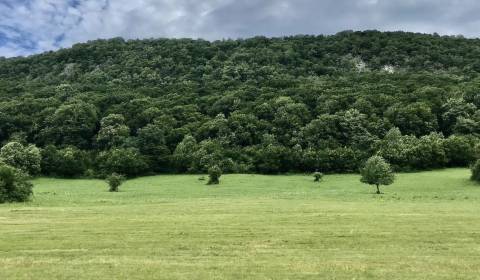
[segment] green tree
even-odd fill
[[[461,136],[453,135],[444,140],[444,145],[445,152],[448,162],[450,166],[464,167],[470,165],[475,159],[475,145],[477,142],[477,138],[470,136]]]
[[[376,194],[381,194],[380,185],[389,185],[393,184],[394,180],[394,174],[390,166],[382,157],[378,156],[374,156],[369,158],[365,164],[365,165],[361,170],[361,182],[367,184],[371,185],[375,185],[377,190]]]
[[[90,160],[91,156],[88,152],[81,150],[74,146],[69,146],[62,149],[59,149],[54,146],[50,145],[42,149],[42,171],[47,175],[51,175],[63,177],[75,177],[83,175],[88,169],[92,164]]]
[[[397,169],[410,169],[414,168],[415,163],[412,157],[415,156],[414,150],[417,145],[418,140],[416,137],[409,135],[403,135],[398,128],[393,128],[388,131],[383,139],[378,142],[376,146],[377,154],[386,160],[390,163]]]
[[[193,163],[193,159],[192,155],[197,151],[198,147],[197,141],[191,135],[187,135],[177,146],[174,152],[173,157],[174,162],[176,167],[178,171],[183,172],[187,171],[192,168]]]
[[[445,167],[448,161],[445,151],[444,143],[445,139],[442,134],[436,133],[431,133],[431,134],[420,137],[414,150],[411,157],[413,162],[416,164],[416,169],[428,169]]]
[[[137,135],[137,139],[138,147],[140,151],[147,159],[152,170],[157,172],[167,170],[170,163],[171,152],[170,151],[166,144],[165,133],[160,124],[158,123],[152,123],[138,130]]]
[[[443,113],[441,117],[441,122],[442,130],[448,135],[452,134],[456,125],[457,125],[457,121],[461,118],[466,119],[470,119],[473,114],[474,114],[476,109],[475,105],[470,103],[466,103],[463,99],[449,99],[442,107]]]
[[[33,175],[40,173],[41,167],[41,155],[40,151],[37,147],[33,145],[29,145],[25,146],[20,143],[16,142],[10,142],[3,146],[0,150],[0,161],[1,161],[13,167],[18,168],[27,173]]]
[[[97,114],[97,108],[92,104],[81,101],[75,101],[68,104],[61,105],[53,114],[47,118],[45,128],[40,133],[40,137],[45,143],[64,145],[72,145],[81,148],[88,148],[95,133],[97,123],[98,119]]]
[[[100,123],[101,127],[96,138],[97,142],[101,148],[107,148],[116,147],[121,145],[125,142],[128,137],[130,133],[130,129],[125,124],[125,120],[123,116],[119,114],[110,114],[102,119]]]
[[[98,170],[103,174],[111,174],[113,173],[124,174],[129,177],[137,176],[145,173],[148,169],[148,165],[144,156],[140,153],[138,149],[134,148],[113,148],[109,150],[101,152],[98,157]]]
[[[392,107],[386,112],[386,115],[393,124],[400,129],[403,134],[409,135],[422,136],[430,133],[435,131],[438,127],[438,123],[437,118],[432,112],[431,108],[425,103],[421,102],[415,102],[417,103],[405,104],[399,104]]]

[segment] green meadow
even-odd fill
[[[173,175],[146,177],[131,180],[122,185],[119,193],[109,193],[107,185],[101,180],[72,180],[41,178],[35,180],[34,196],[30,202],[0,205],[0,279],[478,279],[480,272],[480,186],[468,180],[470,173],[468,169],[449,169],[438,171],[398,174],[394,185],[382,188],[384,195],[374,195],[374,189],[359,182],[359,175],[327,175],[321,183],[314,183],[311,176],[224,175],[219,186],[208,186],[195,175]]]

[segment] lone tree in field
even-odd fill
[[[316,171],[316,173],[315,171],[313,175],[314,177],[314,182],[320,182],[322,179],[324,175],[323,173]]]
[[[477,160],[473,165],[471,168],[472,175],[471,176],[471,180],[478,182],[480,182],[480,160]]]
[[[381,194],[380,189],[380,185],[389,185],[393,184],[394,180],[394,174],[389,163],[386,162],[382,157],[378,156],[373,156],[368,159],[365,165],[361,170],[361,182],[366,184],[375,185],[377,189],[377,194]]]
[[[106,180],[109,186],[109,191],[112,192],[117,192],[119,191],[119,187],[123,182],[125,179],[125,177],[116,173],[114,173],[112,174],[106,178]]]
[[[32,190],[33,186],[28,180],[28,176],[20,170],[5,164],[0,163],[0,203],[11,202],[23,202],[28,200],[32,194]]]
[[[208,170],[209,178],[208,185],[212,185],[219,184],[219,180],[222,174],[222,170],[216,165],[211,167]]]

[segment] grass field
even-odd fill
[[[0,279],[373,279],[480,279],[480,186],[468,181],[469,171],[463,168],[438,171],[397,175],[397,183],[384,189],[385,195],[376,196],[373,188],[360,184],[358,175],[333,175],[325,177],[324,182],[317,184],[309,176],[276,176],[234,175],[222,176],[220,186],[207,186],[195,176],[165,176],[147,177],[129,181],[122,186],[120,193],[109,193],[104,182],[95,180],[66,180],[41,178],[34,181],[36,186],[33,200],[25,204],[0,205]]]

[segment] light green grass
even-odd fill
[[[121,187],[121,193],[108,193],[105,182],[94,180],[63,180],[42,178],[35,180],[35,195],[31,203],[0,205],[0,279],[478,279],[480,274],[480,186],[468,181],[469,171],[463,168],[439,171],[398,175],[397,182],[392,186],[384,188],[385,195],[373,195],[374,190],[360,183],[358,175],[328,175],[321,184],[313,183],[313,176],[272,176],[234,175],[222,176],[220,186],[207,186],[195,176],[165,176],[147,177],[129,181]]]

